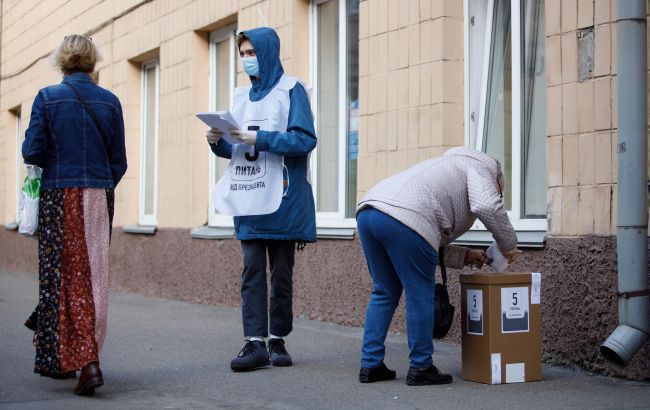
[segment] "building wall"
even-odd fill
[[[418,1],[362,0],[360,4],[359,51],[360,134],[359,147],[358,192],[359,198],[377,182],[423,160],[440,155],[448,148],[463,145],[463,14],[462,1],[450,0]]]
[[[596,370],[617,373],[605,364],[594,347],[603,343],[618,323],[616,240],[617,184],[617,85],[616,0],[545,0],[546,25],[547,121],[547,184],[549,236],[565,243],[562,247],[548,246],[546,251],[555,257],[542,270],[543,274],[554,272],[560,276],[551,275],[554,303],[543,313],[555,322],[544,329],[545,352],[550,359]],[[637,375],[648,374],[648,348],[646,345],[626,371]],[[567,310],[576,296],[581,301],[578,315]]]
[[[16,122],[9,111],[19,106],[23,116],[23,132],[27,125],[32,101],[38,89],[60,81],[60,74],[54,70],[46,56],[56,48],[67,34],[82,33],[92,37],[104,58],[98,65],[100,85],[113,91],[122,101],[125,120],[127,153],[129,168],[116,192],[116,226],[138,223],[140,160],[140,125],[141,63],[158,57],[160,65],[160,97],[158,199],[158,227],[187,227],[203,225],[207,221],[209,152],[204,138],[205,126],[195,116],[196,112],[208,110],[209,32],[236,22],[239,30],[264,25],[264,20],[278,31],[281,42],[281,59],[287,73],[309,80],[309,2],[305,0],[229,1],[196,0],[192,1],[71,1],[3,1],[2,72],[2,88],[0,96],[0,133],[10,138],[3,138],[2,184],[0,188],[0,214],[5,222],[15,221],[15,141],[13,137]],[[248,82],[247,77],[239,72],[238,85]]]
[[[5,223],[15,221],[15,109],[21,110],[24,130],[37,89],[61,81],[46,57],[68,33],[89,33],[105,58],[98,66],[100,84],[116,93],[122,102],[126,121],[129,170],[116,192],[116,216],[111,249],[111,288],[198,302],[239,306],[240,245],[233,239],[211,241],[192,239],[188,231],[207,222],[209,153],[204,140],[205,126],[194,117],[195,112],[208,110],[209,32],[236,22],[239,30],[263,24],[261,15],[278,31],[282,44],[281,58],[286,71],[310,83],[309,1],[303,0],[226,1],[186,0],[173,2],[161,0],[109,2],[98,1],[3,1],[2,18],[0,101],[0,215]],[[598,347],[617,323],[615,292],[616,127],[615,4],[607,0],[546,0],[546,23],[549,239],[544,250],[526,250],[511,269],[543,272],[543,348],[546,359],[605,373],[641,379],[650,377],[650,348],[646,346],[624,372],[607,367],[598,355]],[[463,143],[463,2],[456,0],[361,0],[359,36],[360,118],[358,197],[385,177]],[[297,255],[295,274],[295,312],[297,316],[361,326],[371,285],[360,244],[357,240],[322,240]],[[160,61],[159,206],[157,233],[152,236],[126,234],[121,227],[138,222],[140,155],[140,126],[141,63],[156,56]],[[4,229],[0,233],[0,270],[36,272],[36,242]],[[594,26],[594,70],[587,80],[578,82],[577,41],[579,30]],[[451,272],[450,290],[453,302],[459,307],[458,272]],[[393,329],[404,331],[404,305],[397,312]],[[459,342],[458,316],[448,340]],[[239,86],[247,81],[240,70],[237,80]]]
[[[616,235],[617,122],[616,107],[617,92],[616,41],[616,0],[546,0],[547,107],[547,133],[549,234],[559,236],[600,235]],[[591,30],[594,36],[593,61],[593,71],[585,80],[580,80],[579,38]]]

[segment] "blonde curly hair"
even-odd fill
[[[67,75],[78,72],[91,73],[95,70],[96,63],[102,59],[96,47],[90,38],[82,35],[70,35],[65,37],[62,43],[54,52],[52,56],[53,64],[58,67],[63,74]]]

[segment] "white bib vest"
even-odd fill
[[[269,152],[260,152],[243,144],[234,144],[232,148],[231,157],[228,168],[213,189],[212,194],[214,206],[220,213],[233,216],[262,215],[274,213],[280,206],[284,190],[283,175],[283,157]],[[251,86],[239,87],[235,91],[232,113],[243,130],[261,130],[286,132],[290,105],[289,92],[299,79],[283,75],[277,85],[260,101],[250,101],[249,94]]]

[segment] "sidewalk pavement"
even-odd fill
[[[390,334],[387,340],[387,365],[397,370],[398,380],[371,384],[358,383],[359,353],[362,329],[296,319],[294,332],[285,340],[296,364],[288,368],[269,368],[247,373],[232,373],[228,364],[243,345],[240,312],[237,308],[201,305],[115,292],[111,293],[107,342],[101,357],[105,383],[92,398],[77,397],[71,392],[77,380],[55,380],[32,373],[34,354],[30,332],[22,324],[37,303],[37,277],[31,274],[0,273],[0,408],[18,409],[131,408],[315,409],[650,409],[650,383],[615,379],[563,368],[544,366],[544,382],[490,386],[461,380],[461,352],[458,346],[437,342],[433,361],[441,370],[452,373],[455,381],[452,385],[411,387],[405,385],[408,349],[405,334]]]

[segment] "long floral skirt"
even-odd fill
[[[98,361],[106,333],[108,296],[108,251],[113,214],[114,191],[110,189],[66,188],[42,191],[39,204],[38,248],[39,270],[39,300],[36,310],[26,325],[35,327],[34,344],[36,348],[35,373],[46,375],[69,372],[80,369],[90,363]]]

